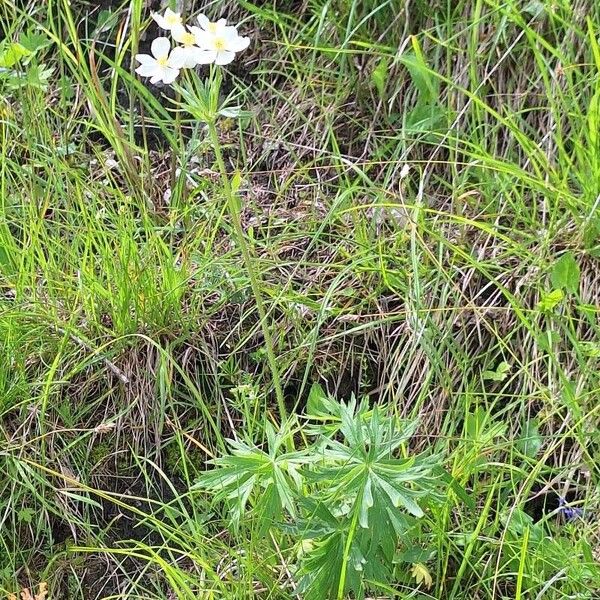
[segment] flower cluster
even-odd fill
[[[156,38],[151,45],[151,54],[138,54],[135,58],[140,64],[135,71],[142,76],[149,77],[152,84],[160,82],[167,84],[173,83],[183,68],[194,68],[198,65],[210,64],[225,65],[233,61],[237,52],[245,50],[249,45],[250,41],[248,37],[240,36],[235,26],[228,26],[225,18],[212,23],[203,13],[197,17],[198,26],[185,26],[180,14],[167,9],[163,15],[155,13],[152,17],[162,29],[170,31],[173,38],[179,45],[171,49],[171,41],[165,37]]]
[[[566,521],[575,521],[583,517],[583,509],[578,507],[571,507],[565,498],[559,496],[559,514],[562,514]]]

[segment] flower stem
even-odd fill
[[[267,315],[260,288],[260,284],[253,267],[252,260],[245,236],[236,202],[236,193],[232,188],[228,173],[226,169],[215,121],[207,123],[212,144],[216,159],[221,175],[229,213],[233,222],[236,237],[241,250],[244,263],[248,273],[259,316],[265,343],[265,347],[273,381],[281,422],[286,421],[287,415],[281,381],[275,355],[273,342],[267,321]]]
[[[344,551],[337,593],[337,600],[343,600],[346,583],[347,572],[351,549],[357,526],[362,495],[357,496],[357,503],[354,508],[354,512],[344,549]]]

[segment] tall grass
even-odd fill
[[[399,546],[391,581],[369,581],[365,593],[387,598],[598,598],[599,588],[598,470],[600,157],[600,8],[590,0],[464,0],[425,2],[314,0],[302,3],[186,2],[186,12],[226,16],[252,37],[251,49],[224,73],[224,92],[233,92],[248,116],[220,120],[213,136],[169,100],[170,90],[149,87],[134,76],[131,56],[157,33],[143,2],[3,1],[0,10],[0,289],[0,596],[48,582],[50,598],[293,598],[297,592],[308,546],[287,517],[264,533],[256,507],[261,491],[254,491],[238,528],[231,527],[227,506],[207,490],[197,491],[212,461],[229,455],[229,439],[265,451],[270,428],[283,424],[285,441],[302,453],[315,443],[308,403],[317,382],[332,403],[364,397],[390,419],[416,420],[418,429],[402,452],[434,454],[450,480],[442,502],[429,507],[420,525],[422,553],[404,556]],[[227,211],[216,147],[221,147],[224,171],[239,174],[240,227]],[[414,577],[413,563],[427,569],[433,583]],[[272,357],[283,388],[278,406]],[[264,311],[256,307],[257,281]]]

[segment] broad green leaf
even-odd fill
[[[597,154],[599,149],[598,146],[598,128],[600,125],[600,90],[593,95],[589,106],[587,118],[588,124],[588,134],[590,139],[590,143],[592,151]]]
[[[406,67],[410,74],[413,83],[420,93],[419,99],[420,103],[429,104],[435,102],[439,99],[439,83],[435,75],[428,66],[417,38],[413,35],[411,39],[413,50],[402,55],[399,60]]]
[[[474,499],[459,483],[451,474],[444,470],[441,466],[438,466],[433,469],[433,473],[439,477],[456,495],[466,506],[472,510],[474,510],[476,505]]]
[[[22,46],[31,53],[34,53],[52,44],[52,41],[45,35],[35,31],[31,31],[26,33],[21,34],[19,41]]]
[[[534,525],[532,517],[519,508],[516,508],[502,512],[499,519],[510,533],[516,536],[521,536],[526,529],[530,529]]]
[[[551,330],[548,330],[538,335],[536,339],[538,344],[541,349],[547,352],[551,352],[555,346],[561,342],[561,337],[559,332]]]
[[[546,7],[544,3],[540,0],[532,0],[523,7],[522,11],[529,16],[534,18],[542,16],[546,12]]]
[[[5,247],[1,246],[0,247],[0,267],[6,267],[11,266],[12,260],[11,262],[10,256],[8,251]]]
[[[397,553],[395,560],[395,562],[402,563],[409,563],[426,562],[433,559],[435,556],[436,552],[435,548],[430,547],[426,548],[419,546],[412,546]]]
[[[477,407],[473,413],[470,413],[466,416],[464,430],[468,439],[475,440],[479,439],[489,419],[488,413],[481,407]]]
[[[565,289],[573,294],[577,294],[579,290],[580,280],[580,268],[572,252],[569,251],[561,256],[554,265],[551,274],[551,280],[552,284],[555,289]]]
[[[362,501],[360,505],[360,513],[359,522],[361,527],[368,528],[368,514],[369,510],[373,507],[374,503],[372,489],[372,481],[370,477],[368,477],[365,484],[363,492]]]
[[[564,298],[564,292],[560,289],[555,289],[550,292],[543,295],[540,301],[537,306],[538,309],[544,312],[552,311],[557,305],[561,303]]]
[[[387,57],[382,57],[378,62],[376,67],[373,70],[371,74],[371,79],[377,90],[379,94],[380,98],[384,98],[386,86],[388,78],[389,63]]]
[[[11,68],[17,64],[22,58],[29,56],[32,54],[28,49],[21,44],[15,42],[10,44],[0,52],[0,67],[5,68]]]
[[[233,194],[237,194],[241,186],[242,182],[242,178],[241,174],[239,170],[236,170],[231,180],[231,187]]]
[[[444,108],[436,103],[423,103],[419,102],[414,108],[407,113],[404,122],[404,128],[407,132],[419,134],[432,134],[425,136],[425,139],[434,138],[436,131],[440,130],[447,114]]]
[[[117,10],[113,13],[107,9],[102,9],[98,14],[96,20],[95,33],[101,33],[110,30],[110,28],[114,26],[117,21],[119,15]]]
[[[572,381],[568,381],[564,384],[561,395],[564,404],[566,405],[575,421],[579,421],[582,417],[582,408],[580,398],[580,392],[578,392],[576,383]]]
[[[310,390],[307,402],[307,414],[314,416],[319,416],[327,413],[327,409],[325,405],[326,394],[319,383],[313,383]]]
[[[340,532],[335,532],[321,540],[315,542],[311,549],[304,558],[299,572],[300,578],[298,592],[304,600],[323,600],[331,597],[332,593],[337,592],[343,564],[345,540],[344,535]],[[347,576],[346,588],[352,583],[352,577]]]
[[[46,68],[45,65],[33,64],[28,66],[24,73],[14,71],[8,79],[8,85],[10,89],[19,89],[27,86],[45,91],[48,87],[51,78],[55,68]]]
[[[269,530],[281,517],[281,505],[275,484],[271,483],[267,487],[259,497],[256,507],[258,517],[257,521],[258,527],[258,536],[262,537],[266,536]]]
[[[503,435],[506,429],[506,423],[494,421],[490,413],[480,406],[471,414],[468,414],[465,420],[465,424],[464,429],[466,438],[471,441],[484,446],[490,443],[496,438]]]
[[[517,441],[517,445],[522,453],[531,458],[535,458],[543,444],[543,437],[539,431],[538,423],[536,419],[532,419],[527,421],[523,429],[523,431],[520,437]]]
[[[588,221],[584,228],[583,239],[587,253],[594,257],[600,257],[600,219],[591,217]]]
[[[484,379],[489,380],[496,381],[500,382],[505,380],[510,372],[511,366],[507,362],[502,362],[497,366],[495,371],[484,371],[482,375]]]

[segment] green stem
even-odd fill
[[[235,193],[232,189],[231,183],[225,166],[215,121],[207,123],[216,159],[221,175],[229,213],[233,222],[236,237],[242,253],[244,263],[248,273],[258,312],[263,333],[268,360],[270,366],[281,422],[285,421],[287,417],[282,386],[275,356],[273,343],[267,321],[267,316],[258,279],[254,270],[250,253],[242,226],[239,212],[236,205]]]
[[[175,119],[175,126],[177,138],[180,141],[181,145],[178,152],[174,151],[173,150],[171,158],[170,181],[171,189],[175,194],[176,190],[177,177],[176,175],[177,169],[177,156],[184,156],[185,150],[185,143],[183,139],[181,121],[181,111],[178,110]],[[181,95],[177,91],[175,100],[177,103],[181,102]]]
[[[362,495],[357,498],[357,503],[354,508],[354,512],[350,528],[344,549],[344,552],[337,594],[337,600],[343,600],[349,559],[352,545],[358,522],[358,520]]]

